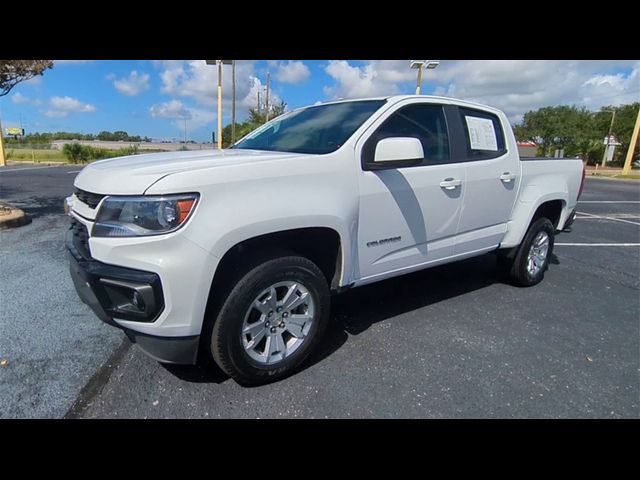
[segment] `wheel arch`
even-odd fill
[[[522,241],[530,225],[538,218],[542,216],[549,218],[557,231],[563,219],[567,205],[566,196],[557,194],[549,194],[539,198],[537,202],[533,203],[519,203],[514,211],[513,220],[509,222],[508,231],[500,245],[500,249],[507,248],[511,248],[519,245]]]

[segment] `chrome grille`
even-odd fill
[[[77,198],[83,203],[89,206],[90,208],[95,209],[100,202],[106,195],[92,193],[76,188],[74,193]]]

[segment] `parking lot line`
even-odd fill
[[[618,201],[578,201],[578,203],[593,203],[600,204],[598,203],[607,204],[615,204],[619,203],[636,204],[640,204],[640,201],[634,201],[620,200]]]
[[[59,166],[55,165],[50,165],[52,166],[31,167],[14,169],[4,170],[0,170],[0,173],[8,173],[20,171],[31,170],[41,169],[52,168],[56,168]]]
[[[640,223],[618,218],[611,217],[598,215],[595,215],[584,212],[577,212],[578,214],[583,215],[587,217],[604,219],[614,221],[622,222],[640,226]]]
[[[640,243],[554,243],[554,246],[585,246],[606,247],[640,247]]]

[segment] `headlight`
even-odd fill
[[[163,234],[177,230],[186,221],[198,200],[199,194],[182,194],[178,195],[158,196],[140,196],[132,197],[116,196],[104,198],[91,234],[95,237],[124,237],[147,236]]]

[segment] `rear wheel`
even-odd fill
[[[553,250],[555,229],[552,223],[549,219],[542,217],[535,220],[530,226],[520,246],[511,254],[499,254],[498,259],[499,266],[510,283],[523,287],[536,285],[541,282],[548,267],[550,256]]]
[[[287,256],[266,261],[250,270],[234,286],[219,312],[212,329],[209,344],[211,354],[216,363],[229,375],[244,385],[256,385],[277,380],[289,375],[306,359],[318,343],[326,326],[329,315],[330,295],[327,281],[318,267],[306,258],[295,256]]]

